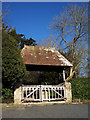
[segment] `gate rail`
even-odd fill
[[[60,86],[54,85],[23,85],[22,88],[22,102],[29,101],[45,101],[60,100],[66,100],[65,95],[65,85],[64,84],[62,85],[58,85]]]

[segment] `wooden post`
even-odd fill
[[[49,100],[50,102],[50,88],[48,88],[48,90]]]
[[[26,99],[27,97],[27,88],[25,88],[26,92]]]
[[[72,73],[73,68],[71,66],[70,71],[70,75],[71,77]]]
[[[59,88],[58,87],[58,92],[59,93]],[[58,99],[59,97],[59,95],[60,94],[58,94]]]
[[[32,98],[34,99],[34,91],[32,97],[33,96]],[[32,88],[33,92],[34,90],[34,88]]]
[[[56,98],[56,92],[55,93],[55,100]],[[56,91],[56,87],[55,86],[55,91]]]
[[[66,94],[65,87],[64,88],[64,98],[66,98]]]
[[[24,99],[24,88],[22,88],[22,99]]]
[[[52,100],[53,98],[53,87],[52,89]]]
[[[40,100],[43,101],[42,97],[43,91],[42,90],[42,86],[40,84]]]
[[[45,99],[47,99],[46,88],[45,89]]]
[[[63,70],[63,79],[65,82],[65,70]]]
[[[37,92],[38,88],[37,87],[36,94],[36,100],[37,98]]]
[[[62,94],[62,88],[60,88],[61,90],[61,96]]]

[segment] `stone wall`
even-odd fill
[[[14,92],[14,104],[21,104],[22,102],[21,103],[22,93],[22,87],[20,86],[16,88]]]
[[[71,83],[66,81],[65,82],[65,91],[66,99],[66,103],[71,103],[72,101],[72,96]]]

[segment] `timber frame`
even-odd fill
[[[48,52],[46,48],[44,48],[44,50],[40,48],[36,47],[35,48],[33,47],[33,48],[31,48],[26,46],[24,48],[22,51],[23,56],[22,56],[24,63],[26,65],[26,68],[28,71],[55,71],[59,73],[59,72],[62,72],[63,75],[63,83],[61,85],[59,84],[59,85],[22,85],[21,84],[20,85],[18,84],[18,86],[16,88],[14,92],[14,102],[15,104],[23,104],[24,102],[28,102],[28,101],[31,102],[31,101],[34,101],[35,102],[35,101],[41,101],[42,102],[42,101],[52,101],[54,100],[57,101],[57,100],[60,100],[61,101],[61,100],[64,100],[66,103],[69,103],[72,102],[72,92],[71,92],[71,83],[66,81],[65,71],[67,68],[70,68],[70,75],[72,71],[72,67],[73,65],[64,57],[61,54],[59,54],[59,52],[55,51],[55,53],[54,53],[54,49],[51,49],[49,48],[49,51],[50,51],[48,56]],[[34,61],[36,62],[41,60],[37,60],[37,58],[40,58],[38,56],[36,56],[38,54],[38,55],[41,55],[40,50],[43,50],[44,51],[42,55],[44,54],[44,52],[45,52],[45,55],[47,54],[48,57],[45,56],[45,57],[43,61],[41,59],[42,63],[40,64],[40,63],[34,63],[33,64],[29,62],[32,61],[32,57],[31,57],[32,55],[34,55],[33,60]],[[53,54],[55,54],[56,55],[56,58],[58,56],[59,60],[56,61],[55,59],[52,58]],[[46,60],[47,61],[47,58],[49,58],[49,55],[51,55],[51,57],[50,60],[48,60],[50,62],[47,64],[47,62],[44,61],[44,60]],[[30,60],[29,60],[29,56],[27,56],[27,53],[30,53],[28,55],[31,54],[31,56],[30,56]],[[35,50],[38,50],[36,52],[38,51],[38,53],[36,55]],[[59,60],[60,60],[61,63],[59,63]],[[52,64],[52,61],[55,62]],[[52,61],[50,61],[51,59],[52,58]],[[32,52],[34,50],[34,52]],[[46,49],[46,52],[45,52]],[[30,51],[30,50],[32,50]],[[52,52],[50,53],[50,52]],[[44,63],[42,64],[42,63]],[[55,93],[53,94],[53,93]],[[57,54],[56,54],[57,53]],[[54,57],[55,57],[55,56]],[[62,60],[62,61],[61,61]],[[62,64],[63,63],[63,64]],[[55,95],[54,95],[55,94]]]

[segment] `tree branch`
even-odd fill
[[[69,43],[64,39],[63,34],[63,26],[61,29],[62,35],[61,36],[63,41],[72,49],[70,45],[70,43]]]

